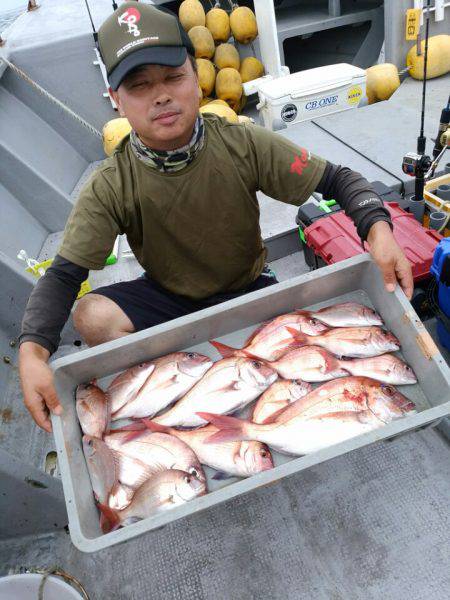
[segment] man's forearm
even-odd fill
[[[367,180],[358,173],[348,168],[327,163],[325,171],[316,191],[322,194],[325,199],[335,199],[353,221],[362,240],[366,240],[370,229],[375,222],[384,221],[392,227],[391,218],[381,199]]]
[[[88,270],[60,257],[56,256],[53,263],[46,273],[37,283],[29,299],[22,323],[22,330],[19,340],[21,345],[29,341],[40,346],[51,355],[59,345],[61,332],[69,316],[82,282],[87,278]],[[33,351],[33,347],[29,346],[29,351]]]

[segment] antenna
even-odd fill
[[[94,25],[89,5],[88,0],[85,0],[85,2],[88,13],[92,28],[93,32],[93,36],[96,47],[98,48],[98,35]]]

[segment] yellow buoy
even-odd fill
[[[256,79],[263,76],[264,72],[264,67],[262,63],[256,58],[251,56],[243,59],[239,70],[241,77],[243,83]]]
[[[200,107],[202,107],[211,102],[212,102],[213,98],[211,97],[204,97],[200,99]]]
[[[214,89],[216,76],[216,72],[214,66],[212,62],[206,59],[199,58],[196,59],[197,67],[197,71],[199,84],[202,91],[203,96],[209,96]]]
[[[211,103],[214,104],[219,104],[225,106],[229,106],[228,103],[223,100],[219,99],[212,99]]]
[[[218,69],[222,69],[228,67],[233,68],[239,71],[240,63],[240,57],[238,52],[234,45],[227,43],[223,43],[218,46],[215,51],[214,58],[214,63]]]
[[[204,106],[199,109],[201,114],[210,113],[215,114],[221,117],[226,118],[229,122],[234,123],[238,123],[238,116],[229,106],[225,106],[217,103],[212,102]]]
[[[428,45],[427,79],[435,78],[450,72],[450,35],[438,35],[429,38]],[[422,54],[417,57],[417,45],[415,44],[409,51],[406,58],[406,64],[409,69],[409,74],[416,79],[423,80],[424,76],[424,59],[425,39],[421,43],[421,48]]]
[[[230,16],[230,23],[231,31],[235,40],[243,44],[248,44],[256,38],[258,33],[256,17],[250,8],[246,7],[239,7],[234,9]]]
[[[210,10],[206,15],[206,27],[209,29],[216,44],[228,41],[231,32],[230,27],[230,20],[226,11],[217,7]]]
[[[236,69],[227,67],[219,71],[216,77],[216,84],[215,88],[217,97],[225,101],[229,104],[237,105],[241,99],[243,92],[241,77],[239,73]]]
[[[397,68],[394,64],[388,63],[381,64],[378,64],[368,68],[366,71],[366,92],[369,104],[389,99],[393,93],[397,90],[400,85],[400,81]]]
[[[206,17],[205,16],[205,12],[201,3],[199,0],[184,0],[181,4],[179,8],[179,19],[182,25],[186,32],[189,32],[190,29],[195,26],[205,26]]]
[[[118,145],[122,140],[125,137],[129,134],[132,128],[127,118],[117,118],[109,121],[104,125],[102,132],[104,152],[107,156],[111,156]]]
[[[195,58],[211,59],[214,55],[215,50],[215,46],[214,41],[210,32],[205,26],[194,26],[189,30],[188,34],[194,47],[195,51]]]

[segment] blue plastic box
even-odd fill
[[[438,298],[439,306],[446,316],[450,318],[450,238],[444,238],[438,245],[435,251],[432,265],[430,271],[436,279],[438,286]],[[445,327],[441,320],[438,319],[437,329],[440,342],[445,348],[450,349],[450,330]]]

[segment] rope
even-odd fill
[[[41,94],[77,121],[94,135],[102,140],[102,133],[76,113],[30,78],[26,73],[3,56],[0,56],[0,60],[4,62],[7,66]]]
[[[44,587],[49,576],[51,575],[55,575],[60,577],[78,590],[81,594],[84,600],[90,600],[88,595],[86,591],[80,582],[75,578],[71,575],[61,569],[57,566],[54,566],[47,569],[35,569],[28,572],[33,572],[43,575],[38,591],[38,600],[44,600]]]

